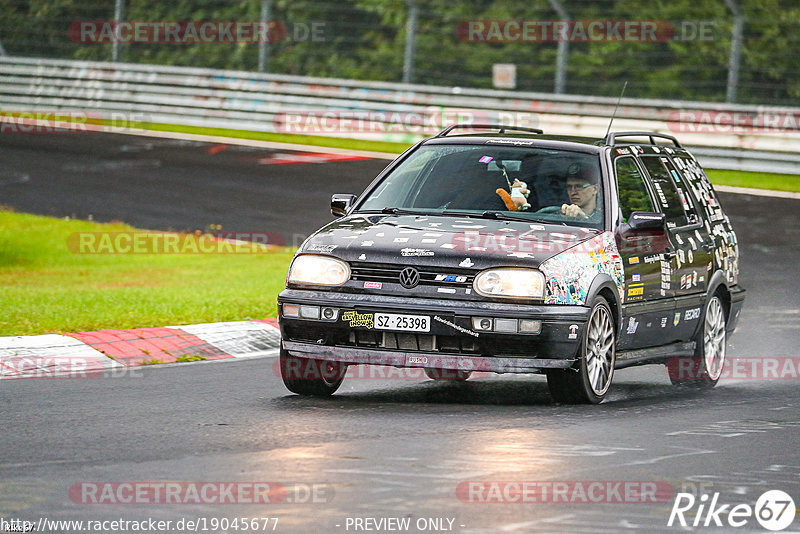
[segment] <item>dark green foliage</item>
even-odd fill
[[[659,21],[659,28],[673,28],[677,38],[656,42],[628,41],[570,42],[566,91],[573,94],[616,96],[625,80],[629,82],[627,97],[721,101],[725,100],[733,16],[721,0],[562,0],[572,20]],[[366,80],[401,81],[408,9],[405,1],[391,0],[272,0],[272,20],[279,21],[289,30],[285,38],[269,46],[268,72]],[[547,0],[516,2],[508,0],[417,0],[419,12],[414,83],[483,88],[492,88],[491,70],[494,63],[516,63],[518,90],[553,92],[557,42],[473,42],[461,39],[456,29],[470,20],[554,20],[558,18]],[[800,25],[800,4],[795,0],[739,0],[746,16],[737,102],[746,103],[796,105],[800,96],[800,39],[796,30]],[[72,21],[114,19],[113,0],[0,0],[0,41],[9,55],[102,60],[111,59],[110,44],[81,44],[68,39],[67,30]],[[123,46],[122,59],[129,62],[181,65],[256,71],[258,63],[258,43],[197,44],[137,43]],[[178,0],[170,3],[151,0],[126,0],[126,19],[140,21],[259,21],[261,0]],[[322,40],[302,39],[302,34],[315,23],[322,29]],[[681,40],[682,35],[690,37],[699,28],[705,28],[705,38]]]

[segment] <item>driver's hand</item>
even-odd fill
[[[561,211],[562,214],[568,217],[587,219],[588,217],[582,210],[579,206],[572,204],[562,204]]]

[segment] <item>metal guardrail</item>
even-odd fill
[[[274,132],[303,133],[408,142],[436,133],[450,122],[464,122],[465,115],[474,122],[499,122],[543,129],[548,133],[603,137],[616,102],[615,98],[592,97],[336,79],[153,65],[0,57],[0,111],[81,111],[108,118],[136,119],[147,122]],[[752,106],[681,101],[623,99],[614,122],[614,130],[647,130],[674,134],[710,168],[754,170],[798,174],[800,143],[800,108]],[[324,116],[333,127],[331,131],[292,119]],[[363,117],[354,129],[355,117]]]
[[[704,167],[714,169],[737,170],[759,172],[766,172],[782,174],[800,174],[800,153],[782,153],[748,150],[724,149],[700,147],[689,147],[689,149]]]

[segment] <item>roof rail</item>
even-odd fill
[[[499,130],[499,134],[503,134],[507,130],[518,131],[539,134],[544,134],[543,130],[531,128],[510,126],[487,124],[454,124],[447,127],[435,136],[437,138],[446,136],[452,131],[456,129],[495,129]]]
[[[633,131],[627,132],[613,132],[608,134],[605,138],[605,145],[614,145],[617,137],[648,137],[652,145],[656,145],[655,138],[666,139],[672,141],[677,148],[682,148],[682,147],[678,140],[673,136],[655,132]]]

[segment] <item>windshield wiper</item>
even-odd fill
[[[503,220],[509,220],[557,225],[566,226],[574,226],[565,221],[557,220],[551,220],[518,216],[513,215],[505,212],[490,211],[486,211],[481,215],[485,218],[491,218]]]
[[[386,207],[380,210],[366,210],[355,212],[360,214],[376,213],[396,215],[431,215],[430,213],[421,211],[402,208],[394,207]]]
[[[535,221],[535,219],[528,217],[513,215],[504,212],[492,211],[485,211],[480,215],[484,218],[527,222]]]
[[[475,218],[505,220],[527,222],[536,222],[538,220],[527,217],[511,215],[503,212],[495,211],[472,212],[468,212],[453,210],[444,210],[441,215],[452,216],[459,216]]]

